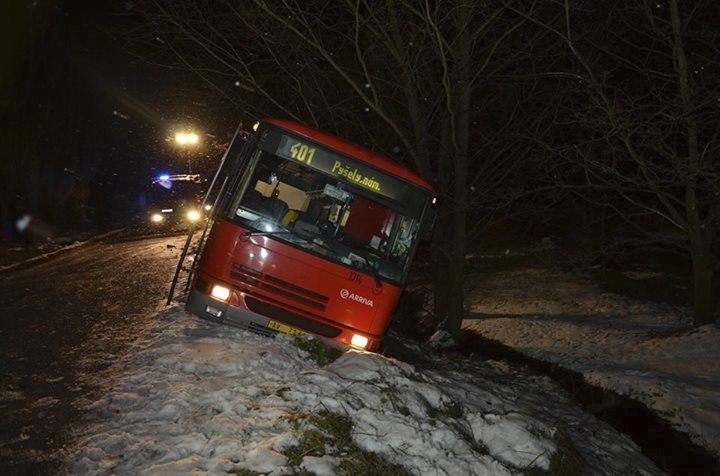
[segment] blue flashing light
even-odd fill
[[[169,180],[170,176],[166,174],[165,174],[158,176],[158,180],[165,181]]]

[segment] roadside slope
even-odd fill
[[[581,373],[588,382],[636,399],[655,411],[680,431],[688,434],[694,442],[720,457],[720,330],[716,324],[689,330],[693,311],[689,308],[636,300],[601,290],[588,276],[552,269],[522,268],[470,276],[467,301],[468,315],[463,327],[539,360],[550,362]]]

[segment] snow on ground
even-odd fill
[[[24,247],[18,247],[10,248],[2,251],[9,253],[27,253],[31,252],[36,254],[28,259],[20,259],[14,262],[0,266],[0,272],[10,270],[18,267],[21,265],[38,261],[44,260],[62,252],[67,251],[81,246],[85,243],[81,241],[75,241],[68,245],[59,246],[55,245],[49,245],[45,247],[38,247],[35,249],[31,249]],[[47,251],[44,249],[50,249]]]
[[[3,243],[6,247],[0,246],[0,253],[6,253],[10,255],[18,254],[20,256],[27,254],[33,254],[33,256],[26,258],[11,259],[7,264],[0,264],[0,272],[6,271],[17,268],[20,266],[42,261],[61,253],[77,248],[86,244],[88,239],[93,239],[97,240],[111,236],[123,230],[120,229],[89,237],[84,236],[57,238],[54,240],[48,240],[42,243],[31,246],[19,246],[7,247],[7,243]]]
[[[566,450],[563,434],[570,438],[582,462],[583,474],[662,474],[628,438],[584,412],[547,379],[528,376],[502,362],[457,361],[438,360],[432,369],[417,367],[379,355],[349,351],[327,366],[320,366],[286,336],[271,339],[197,319],[175,306],[157,316],[158,327],[152,336],[138,342],[135,356],[102,399],[89,405],[89,422],[78,441],[68,471],[74,474],[186,474],[252,471],[264,474],[290,474],[304,469],[318,475],[336,474],[358,464],[369,474],[378,474],[376,456],[413,474],[454,475],[499,475],[520,474],[529,467],[549,468],[553,455]],[[416,348],[427,356],[428,349]]]
[[[534,358],[554,363],[582,373],[589,382],[631,397],[644,403],[673,424],[677,429],[690,435],[693,441],[720,456],[720,331],[717,324],[687,331],[692,319],[692,309],[636,300],[601,290],[587,276],[546,269],[517,269],[468,279],[471,290],[466,301],[471,318],[464,321],[464,327],[516,349]]]

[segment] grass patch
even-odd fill
[[[402,373],[405,377],[411,380],[422,383],[427,383],[428,381],[426,377],[422,374],[417,371],[414,371],[411,373],[403,370]]]
[[[396,411],[404,416],[410,415],[410,411],[397,394],[394,387],[386,387],[381,390],[381,402],[384,404],[390,404],[393,408]]]
[[[476,440],[471,429],[467,425],[460,422],[454,421],[447,421],[446,423],[455,430],[460,437],[477,453],[482,455],[486,455],[490,454],[488,449],[482,441]]]
[[[459,419],[464,415],[463,409],[461,404],[453,400],[449,401],[441,401],[439,408],[436,408],[424,399],[423,401],[428,417],[432,419],[446,419],[448,418]]]
[[[426,413],[428,417],[431,421],[431,424],[435,425],[435,420],[439,417],[439,413],[438,409],[431,405],[430,403],[423,399],[421,399],[422,402],[425,407]]]
[[[295,467],[299,465],[305,456],[322,456],[326,454],[326,445],[332,443],[328,437],[316,429],[307,429],[301,433],[299,444],[289,448],[282,453],[288,458],[288,465]]]
[[[463,415],[463,409],[461,404],[453,400],[448,402],[443,402],[440,410],[441,414],[447,417],[457,419],[461,418]]]
[[[261,473],[247,469],[238,469],[240,470],[232,471],[232,474],[239,476],[260,476],[264,473]]]
[[[573,476],[581,474],[582,466],[580,457],[569,436],[563,428],[557,428],[554,438],[559,450],[551,457],[550,472],[551,475],[564,475]]]
[[[391,464],[382,459],[376,454],[358,450],[359,453],[354,453],[340,463],[337,469],[339,475],[356,476],[375,476],[379,475],[394,476],[406,476],[410,473],[400,466]]]
[[[340,350],[329,346],[319,339],[315,338],[299,337],[295,337],[293,341],[295,346],[309,353],[311,357],[318,365],[323,366],[330,364],[339,358],[344,353]]]
[[[337,475],[356,476],[374,476],[379,474],[393,476],[405,476],[409,474],[400,466],[389,463],[377,454],[362,450],[355,445],[352,440],[352,421],[347,417],[340,415],[328,413],[306,415],[291,422],[294,429],[300,433],[298,444],[285,450],[283,454],[288,458],[288,465],[296,470],[292,474],[296,476],[303,476],[310,473],[298,467],[305,456],[317,456],[330,455],[340,460],[336,469]]]
[[[565,430],[561,428],[557,428],[554,436],[554,440],[558,449],[551,457],[549,470],[544,470],[536,467],[528,468],[523,473],[528,476],[580,476],[582,473],[582,465],[580,457],[569,436]]]

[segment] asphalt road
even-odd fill
[[[56,474],[62,470],[66,446],[72,443],[72,431],[83,424],[82,406],[93,401],[113,374],[119,371],[123,360],[131,351],[135,342],[150,331],[155,314],[163,307],[185,236],[122,241],[118,237],[92,243],[61,253],[48,261],[30,268],[0,275],[0,412],[2,419],[0,430],[0,474]]]

